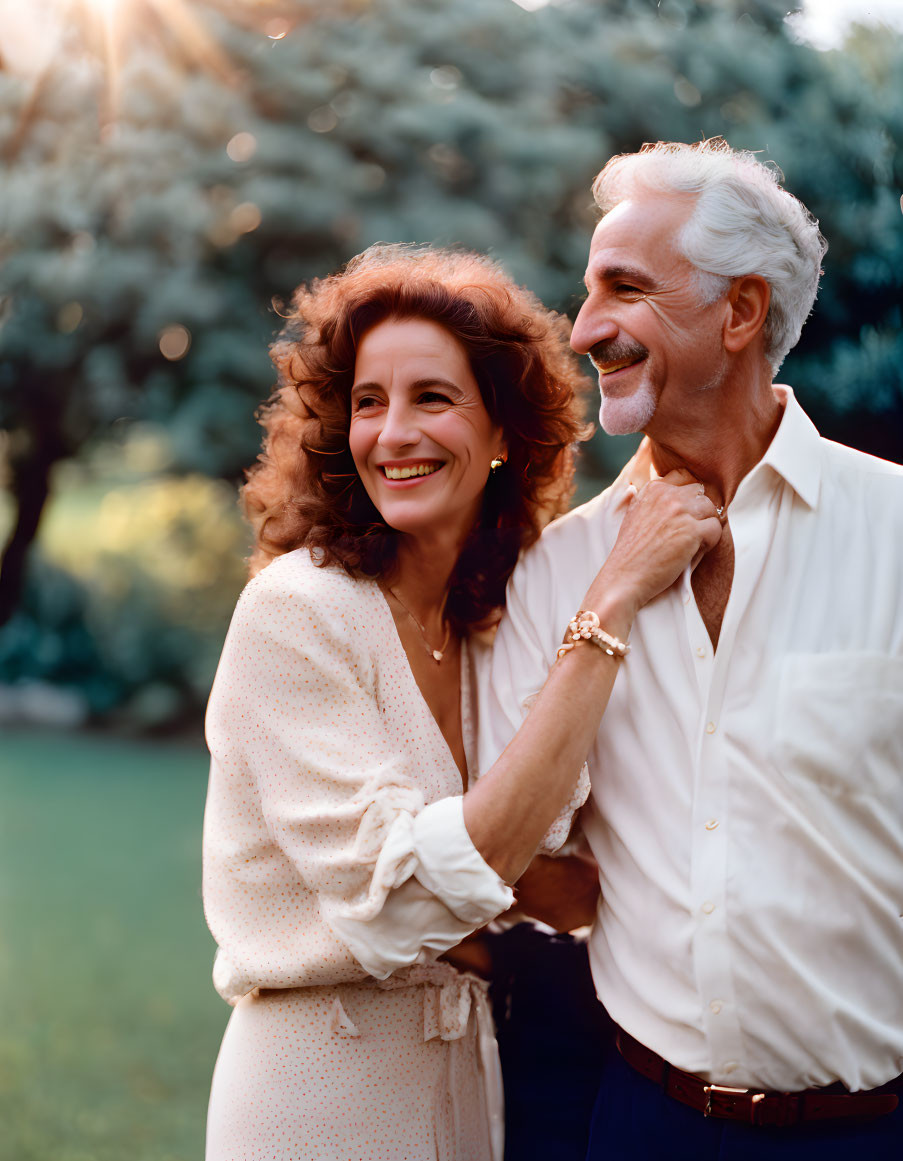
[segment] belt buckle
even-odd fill
[[[750,1123],[756,1123],[756,1106],[765,1099],[766,1094],[762,1092],[754,1092],[747,1088],[741,1088],[712,1084],[706,1084],[703,1091],[706,1097],[706,1104],[702,1114],[706,1117],[717,1117],[730,1118],[734,1111],[730,1101],[730,1097],[750,1097]],[[727,1098],[727,1107],[723,1112],[716,1109],[713,1098],[717,1100],[718,1096]]]

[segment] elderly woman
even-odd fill
[[[250,474],[244,497],[256,528],[255,575],[239,601],[212,692],[207,722],[212,764],[205,826],[204,907],[218,946],[214,983],[234,1009],[217,1063],[208,1122],[208,1161],[246,1158],[482,1161],[501,1157],[499,1083],[484,983],[437,957],[512,905],[512,884],[541,845],[554,849],[586,791],[578,775],[615,677],[635,610],[673,580],[720,524],[697,487],[682,479],[648,488],[629,506],[621,539],[587,596],[585,615],[520,733],[494,768],[478,779],[474,755],[476,634],[496,620],[517,554],[564,503],[570,487],[581,378],[567,349],[565,324],[483,258],[460,252],[380,246],[364,252],[340,273],[298,291],[285,332],[273,349],[281,384],[260,415],[267,433],[263,457]]]

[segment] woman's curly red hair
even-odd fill
[[[368,329],[386,319],[424,318],[440,324],[465,346],[490,419],[502,427],[508,454],[507,464],[487,481],[481,516],[464,547],[451,580],[447,613],[457,631],[484,626],[504,603],[504,588],[521,549],[533,543],[546,522],[565,509],[573,489],[574,443],[585,436],[579,397],[589,385],[568,345],[568,320],[545,309],[534,295],[517,285],[493,262],[472,252],[379,243],[351,260],[341,272],[297,289],[284,329],[270,350],[279,376],[276,392],[259,408],[258,419],[266,432],[261,456],[248,473],[242,501],[256,536],[250,563],[252,575],[279,555],[304,545],[320,564],[339,564],[353,576],[378,576],[392,573],[398,538],[371,502],[354,468],[348,441],[356,346]]]

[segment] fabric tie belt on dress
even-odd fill
[[[639,1073],[661,1087],[667,1095],[701,1112],[706,1116],[764,1126],[785,1127],[805,1122],[848,1118],[871,1119],[892,1113],[898,1104],[897,1092],[903,1087],[903,1077],[899,1077],[880,1088],[852,1093],[839,1084],[797,1092],[773,1092],[711,1084],[694,1075],[678,1069],[619,1029],[616,1036],[617,1047],[625,1061]]]
[[[489,1132],[492,1149],[491,1161],[502,1161],[504,1149],[504,1109],[501,1071],[492,1013],[488,999],[488,982],[468,973],[460,972],[449,964],[435,962],[414,965],[382,980],[367,980],[366,985],[385,990],[418,987],[423,989],[423,1011],[424,1041],[439,1039],[454,1044],[466,1035],[471,1012],[475,1015],[478,1052],[483,1076]],[[330,1010],[329,1030],[336,1035],[354,1037],[361,1035],[336,995]]]

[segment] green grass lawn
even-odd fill
[[[0,743],[0,1161],[197,1161],[202,1158],[206,1102],[214,1060],[229,1012],[209,983],[214,944],[203,923],[200,893],[200,842],[207,762],[202,747],[89,736],[4,730]]]

